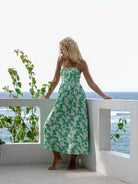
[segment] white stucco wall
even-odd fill
[[[89,126],[89,156],[78,156],[77,162],[79,165],[89,169],[92,171],[96,171],[101,173],[105,175],[109,175],[127,182],[129,183],[136,184],[138,183],[138,173],[137,175],[138,167],[138,125],[137,121],[138,117],[138,101],[114,100],[105,100],[91,99],[87,99],[88,110]],[[0,106],[8,106],[12,105],[14,106],[18,105],[23,106],[40,106],[40,143],[35,144],[10,144],[2,145],[1,148],[0,164],[51,164],[53,157],[51,151],[43,149],[43,127],[45,120],[53,106],[55,102],[55,99],[26,99],[0,99]],[[130,111],[131,115],[130,138],[130,155],[110,151],[110,110],[123,110]],[[68,155],[63,155],[64,161],[68,162],[69,158]]]
[[[85,167],[90,169],[91,170],[95,170],[105,175],[109,175],[122,180],[129,183],[137,184],[138,182],[138,173],[137,175],[138,167],[138,132],[137,134],[138,128],[138,122],[137,124],[138,116],[138,101],[115,100],[100,100],[88,99],[87,101],[88,105],[89,127],[89,133],[90,151],[88,156],[84,159],[83,163]],[[123,110],[130,111],[131,117],[130,124],[130,155],[116,152],[112,151],[110,151],[110,110]]]

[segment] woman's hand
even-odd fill
[[[104,99],[113,99],[111,97],[105,96]]]
[[[48,98],[50,97],[45,96],[40,97],[43,99]]]

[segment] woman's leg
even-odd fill
[[[53,150],[54,160],[52,166],[47,169],[50,170],[55,170],[57,165],[61,163],[63,161],[61,157],[60,152],[54,151]]]
[[[68,167],[69,170],[72,170],[76,168],[76,159],[77,155],[71,155],[71,158],[70,163]]]

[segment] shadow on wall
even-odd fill
[[[93,124],[94,126],[93,122],[93,118],[91,118],[95,116],[94,115],[91,110],[92,109],[92,105],[90,102],[89,105],[87,100],[88,117],[88,139],[89,147],[89,151],[88,155],[80,155],[77,160],[77,165],[78,163],[79,167],[81,167],[89,169],[94,172],[96,171],[96,158],[95,147],[94,134],[93,129],[94,131]]]

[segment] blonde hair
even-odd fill
[[[60,44],[60,48],[63,50],[65,57],[67,57],[73,61],[73,62],[80,63],[83,59],[80,52],[79,48],[77,44],[72,38],[68,37],[66,38],[65,38],[62,40],[61,40],[59,44]]]

